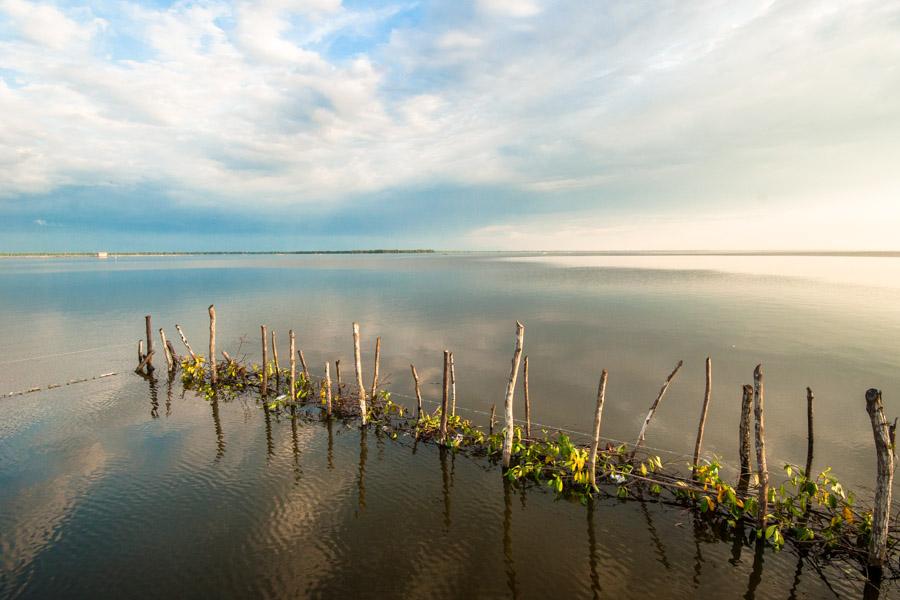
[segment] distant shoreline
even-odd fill
[[[424,249],[367,249],[363,250],[304,250],[282,251],[163,251],[141,252],[119,252],[107,251],[106,258],[121,257],[187,256],[244,255],[341,255],[392,254],[462,254],[466,253],[481,254],[517,254],[587,256],[731,256],[737,257],[746,256],[775,257],[779,256],[810,257],[900,257],[900,250],[894,251],[721,251],[701,250],[653,251],[572,251],[537,250],[446,250]],[[98,258],[98,252],[0,252],[0,258]]]
[[[107,251],[104,257],[165,256],[199,256],[222,255],[315,255],[319,254],[330,255],[365,254],[423,254],[436,253],[431,249],[412,249],[408,250],[394,249],[371,249],[369,250],[321,250],[299,251],[174,251],[168,252],[164,251],[144,252],[117,252]],[[0,258],[50,258],[83,257],[98,258],[98,252],[23,252],[19,253],[11,252],[0,252]]]

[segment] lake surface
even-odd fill
[[[868,387],[882,388],[889,418],[900,413],[900,257],[756,257],[464,254],[153,257],[0,260],[0,597],[299,596],[482,597],[860,597],[860,582],[832,567],[817,569],[789,550],[763,554],[720,540],[686,512],[657,504],[601,500],[588,507],[558,499],[541,488],[507,488],[491,463],[336,423],[268,417],[252,399],[211,404],[161,377],[154,386],[132,373],[146,313],[176,341],[175,323],[181,324],[197,352],[206,353],[209,303],[217,305],[219,349],[259,362],[259,324],[278,331],[284,361],[291,327],[314,372],[340,358],[347,380],[352,374],[352,320],[362,324],[364,377],[370,381],[375,336],[382,336],[382,382],[401,401],[413,406],[409,363],[416,363],[430,407],[439,399],[443,348],[455,351],[460,414],[485,425],[492,404],[502,405],[517,319],[525,323],[534,422],[579,436],[591,428],[597,381],[603,367],[610,371],[603,427],[606,439],[633,441],[661,383],[679,360],[686,361],[648,430],[647,443],[667,461],[689,461],[703,396],[705,357],[713,359],[714,385],[703,451],[735,468],[741,387],[762,362],[767,384],[767,445],[770,468],[806,461],[806,385],[816,391],[816,467],[828,466],[865,501],[870,500],[876,461],[863,395]],[[47,390],[47,386],[111,372],[114,376]],[[6,398],[4,394],[34,387],[40,392]]]

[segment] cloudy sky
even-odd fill
[[[532,0],[368,1],[354,0],[269,0],[261,2],[43,2],[0,0],[0,251],[51,250],[337,249],[379,247],[515,249],[899,249],[900,229],[900,2],[880,0],[741,2],[624,2]]]

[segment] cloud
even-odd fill
[[[291,209],[349,219],[370,197],[382,198],[375,210],[395,216],[429,210],[434,201],[426,189],[458,189],[458,199],[443,206],[466,240],[487,244],[486,230],[501,238],[538,214],[545,229],[565,230],[574,219],[592,230],[614,219],[677,215],[683,232],[698,232],[689,222],[746,209],[789,215],[799,227],[803,218],[793,207],[831,208],[847,204],[874,213],[900,195],[900,176],[896,172],[900,133],[900,44],[893,24],[900,22],[900,6],[874,1],[803,3],[546,3],[518,0],[479,0],[475,6],[437,2],[369,6],[328,0],[271,0],[252,4],[222,0],[154,6],[142,3],[42,4],[19,0],[0,0],[0,206],[59,196],[67,190],[91,189],[99,202],[141,205],[142,196],[119,191],[157,189],[175,206],[243,215],[246,208],[273,216]],[[500,203],[505,210],[474,214],[464,195],[472,189],[501,191],[497,197],[478,196],[484,204]],[[851,239],[836,220],[821,224],[818,235],[825,241]],[[505,211],[507,197],[526,197],[529,213],[517,216]]]
[[[45,226],[47,225],[47,221],[43,219],[36,219],[32,222],[35,224],[39,226]]]

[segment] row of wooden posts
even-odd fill
[[[866,408],[872,424],[877,458],[877,473],[872,530],[869,546],[869,567],[879,569],[886,564],[894,465],[894,440],[897,421],[890,425],[884,414],[881,393],[877,388],[866,391]],[[751,410],[753,412],[758,504],[758,526],[763,530],[766,526],[770,482],[765,449],[765,390],[762,366],[758,365],[753,372],[753,385],[743,385],[739,434],[740,469],[737,490],[742,496],[748,493],[751,477]],[[505,394],[502,463],[504,470],[510,467],[515,430],[514,397],[523,356],[525,326],[517,320],[514,351]],[[367,399],[377,397],[382,339],[376,338],[372,386],[368,393],[363,383],[359,323],[352,325],[357,399],[362,425],[367,425]],[[444,349],[439,443],[447,444],[448,418],[456,413],[456,379],[453,353]],[[602,416],[609,373],[604,369],[600,376],[589,457],[590,484],[596,485],[596,465],[599,452]],[[631,461],[644,443],[647,429],[658,407],[683,364],[680,360],[666,379],[649,409],[630,454]],[[712,376],[712,361],[707,357],[705,391],[693,455],[694,472],[699,464],[705,425],[711,398]],[[302,350],[297,350],[294,331],[290,329],[290,391],[292,402],[297,396],[296,358],[300,359],[305,382],[311,383],[309,370]],[[147,314],[145,321],[147,353],[143,348],[143,339],[138,343],[138,372],[154,373],[151,316]],[[214,305],[209,305],[209,362],[210,380],[213,386],[217,384],[216,339],[216,315]],[[813,459],[813,391],[807,387],[808,440],[805,475],[810,479]],[[260,390],[264,397],[268,392],[268,349],[270,339],[265,325],[261,325],[262,368]],[[525,411],[525,438],[531,439],[531,411],[528,381],[528,356],[524,360],[523,380]],[[159,333],[170,373],[176,371],[178,356],[161,327]],[[325,411],[329,418],[332,414],[332,385],[330,363],[324,362]],[[415,366],[411,364],[419,420],[424,413],[419,376]],[[280,372],[275,331],[271,331],[271,346],[276,374]],[[175,324],[180,338],[194,361],[198,359],[180,326]],[[340,363],[339,359],[335,363],[339,398],[343,386]],[[496,408],[492,405],[490,419],[490,434],[494,429]],[[224,350],[221,355],[230,363],[235,362]]]

